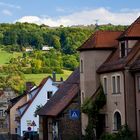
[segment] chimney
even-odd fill
[[[54,70],[52,74],[54,82],[56,81],[56,72]]]
[[[62,78],[61,76],[60,81],[63,82],[63,77]]]

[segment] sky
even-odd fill
[[[66,26],[79,25],[86,25],[95,24],[97,20],[99,24],[106,24],[110,23],[116,25],[128,25],[132,23],[136,18],[140,16],[140,0],[0,0],[0,23],[7,23],[24,22],[35,23],[39,25],[43,24],[48,25],[53,27],[62,25]]]

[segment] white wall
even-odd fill
[[[28,109],[22,117],[21,120],[21,136],[23,136],[23,132],[22,134],[23,131],[27,131],[27,128],[30,126],[27,126],[27,121],[30,120],[32,122],[34,120],[36,124],[35,128],[34,126],[34,131],[38,131],[39,125],[39,116],[35,117],[34,114],[34,113],[36,109],[37,105],[45,105],[47,101],[47,91],[52,91],[53,93],[54,94],[57,90],[58,88],[56,86],[52,85],[53,81],[50,79],[47,80],[47,81],[36,97],[32,103],[29,107]],[[33,131],[33,127],[31,127],[32,129]]]

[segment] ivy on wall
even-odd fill
[[[88,123],[87,127],[85,131],[86,131],[85,138],[87,140],[93,140],[95,138],[95,134],[94,131],[96,127],[96,125],[98,121],[98,116],[100,109],[104,108],[103,107],[106,103],[106,97],[104,93],[102,85],[100,85],[100,87],[98,91],[97,96],[93,99],[90,98],[86,99],[82,105],[82,112],[88,115]]]

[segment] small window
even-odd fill
[[[117,93],[120,93],[120,76],[117,76]]]
[[[116,93],[116,83],[115,76],[113,76],[112,79],[112,92],[115,93]]]
[[[114,130],[117,131],[121,128],[121,116],[119,112],[115,112],[114,117]]]
[[[81,98],[82,104],[84,102],[85,96],[84,92],[81,92]]]
[[[115,94],[120,94],[121,92],[121,79],[120,75],[114,75],[116,76],[112,76],[112,93]]]
[[[125,42],[121,42],[121,57],[123,58],[125,55]]]
[[[82,74],[83,72],[83,60],[81,60],[80,63],[80,70]]]
[[[140,93],[140,76],[138,76],[137,80],[138,90]]]
[[[0,117],[3,117],[4,113],[3,115],[3,110],[0,110]]]
[[[104,93],[107,94],[107,78],[105,76],[103,79],[103,85]]]
[[[47,99],[50,99],[52,96],[53,92],[52,91],[48,91],[47,94]]]

